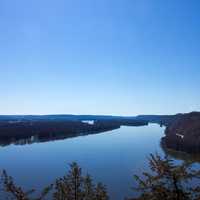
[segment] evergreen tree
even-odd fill
[[[149,160],[149,166],[151,170],[151,173],[147,172],[144,172],[142,177],[135,175],[134,177],[138,184],[138,188],[133,188],[141,194],[138,198],[132,198],[132,200],[200,200],[200,189],[198,186],[188,187],[190,185],[190,181],[195,178],[200,179],[200,171],[192,170],[190,164],[184,163],[179,165],[175,165],[168,157],[162,158],[158,155],[152,155],[151,153]]]
[[[74,162],[74,163],[70,164],[70,169],[66,176],[63,177],[56,180],[55,183],[45,188],[39,196],[40,197],[34,198],[32,197],[34,192],[34,190],[33,190],[26,192],[20,187],[16,186],[12,178],[7,175],[6,171],[3,171],[2,176],[2,178],[4,189],[11,197],[12,200],[47,200],[51,199],[56,200],[108,200],[108,197],[107,192],[105,186],[100,183],[96,185],[94,185],[92,180],[90,176],[88,175],[84,176],[82,175],[82,171],[78,164]],[[8,195],[7,198],[8,200]]]
[[[131,198],[128,200],[200,200],[200,187],[190,184],[190,181],[194,179],[200,179],[200,171],[196,171],[191,168],[190,164],[184,163],[177,165],[174,164],[173,160],[170,160],[168,157],[162,158],[158,155],[150,155],[149,162],[149,167],[152,172],[144,172],[142,176],[134,175],[135,179],[138,185],[134,190],[140,193],[138,197]],[[56,200],[109,200],[106,188],[103,184],[99,183],[97,185],[93,184],[92,178],[88,175],[84,176],[83,177],[81,168],[79,167],[77,163],[72,163],[68,172],[65,176],[61,178],[56,180],[55,183],[45,188],[37,198],[32,198],[34,190],[26,192],[20,187],[16,186],[16,185],[11,177],[7,175],[6,171],[2,171],[2,181],[4,190],[10,195],[3,199],[7,199],[18,200],[47,200],[51,199]]]
[[[103,184],[99,183],[98,183],[95,189],[95,200],[108,200],[109,198],[107,194],[106,188]]]
[[[14,182],[12,177],[8,176],[5,170],[3,170],[1,178],[2,183],[3,181],[4,190],[9,194],[11,194],[6,197],[7,199],[22,200],[44,200],[51,189],[52,189],[53,185],[47,186],[49,187],[44,188],[40,195],[36,198],[31,198],[30,196],[36,191],[34,190],[33,189],[25,192],[21,187],[16,186],[16,184]]]
[[[84,189],[85,193],[84,191],[84,198],[82,199],[87,200],[94,200],[95,193],[94,188],[94,184],[93,186],[92,180],[90,176],[90,175],[87,174],[85,178],[84,179],[84,187],[83,185]]]

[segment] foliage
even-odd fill
[[[130,200],[200,200],[200,187],[196,186],[190,184],[192,179],[200,179],[200,171],[196,171],[191,168],[190,164],[184,163],[179,165],[175,165],[168,157],[162,158],[158,155],[152,155],[151,153],[149,160],[149,166],[152,173],[144,172],[142,177],[135,175],[134,177],[138,184],[138,187],[133,189],[139,192],[140,196],[137,198],[133,198]]]
[[[81,168],[75,162],[71,164],[70,165],[70,169],[67,175],[59,179],[57,179],[55,183],[45,188],[37,198],[32,197],[35,190],[31,190],[26,192],[20,187],[16,186],[16,185],[11,177],[7,175],[6,171],[3,171],[1,176],[4,188],[4,189],[7,193],[11,195],[10,199],[19,200],[43,200],[47,199],[60,200],[108,200],[108,197],[107,192],[105,186],[100,183],[96,185],[94,185],[92,180],[90,176],[89,175],[83,176],[82,175]]]
[[[149,163],[150,172],[143,172],[142,176],[135,175],[134,177],[137,183],[137,187],[133,191],[138,192],[139,196],[127,200],[200,200],[200,187],[193,184],[191,184],[191,180],[197,179],[198,181],[200,178],[200,171],[193,170],[189,163],[184,163],[177,165],[171,160],[168,157],[162,158],[158,155],[154,155],[150,154]],[[7,175],[6,171],[3,171],[1,176],[4,190],[5,191],[12,196],[6,196],[6,199],[19,200],[43,200],[47,199],[60,200],[109,200],[106,188],[102,183],[94,184],[92,179],[89,175],[83,176],[81,168],[75,162],[70,165],[70,169],[67,174],[63,177],[56,180],[55,183],[45,188],[37,198],[33,198],[34,189],[26,192],[20,187],[16,186],[16,185],[11,177]]]

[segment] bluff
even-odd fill
[[[191,112],[193,113],[183,114],[181,115],[175,120],[166,127],[165,133],[165,137],[162,138],[162,143],[165,147],[179,151],[182,151],[188,153],[195,154],[200,153],[200,112]]]

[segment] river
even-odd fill
[[[106,184],[111,200],[121,200],[125,197],[131,197],[134,193],[131,188],[136,184],[133,178],[133,174],[141,174],[144,170],[148,170],[148,164],[147,159],[150,153],[157,153],[163,156],[164,152],[160,146],[160,140],[164,133],[164,128],[156,124],[149,124],[148,126],[132,127],[123,126],[119,129],[98,134],[83,136],[61,140],[52,141],[41,143],[37,143],[22,145],[16,145],[12,144],[4,147],[0,147],[0,168],[7,170],[8,174],[12,176],[17,183],[26,189],[34,188],[37,189],[54,182],[55,179],[64,175],[68,168],[68,164],[75,160],[82,168],[84,173],[89,173],[95,181],[100,181]]]

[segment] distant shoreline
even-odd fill
[[[47,120],[49,121],[16,121],[12,122],[8,121],[0,121],[0,145],[5,146],[11,144],[30,144],[38,142],[43,142],[51,140],[56,140],[70,138],[79,136],[83,135],[96,134],[108,131],[111,131],[119,128],[123,125],[128,126],[141,126],[148,125],[148,122],[140,120],[130,119],[129,120],[125,119],[121,120],[117,119],[118,120],[95,120],[92,124],[90,123],[79,121]]]

